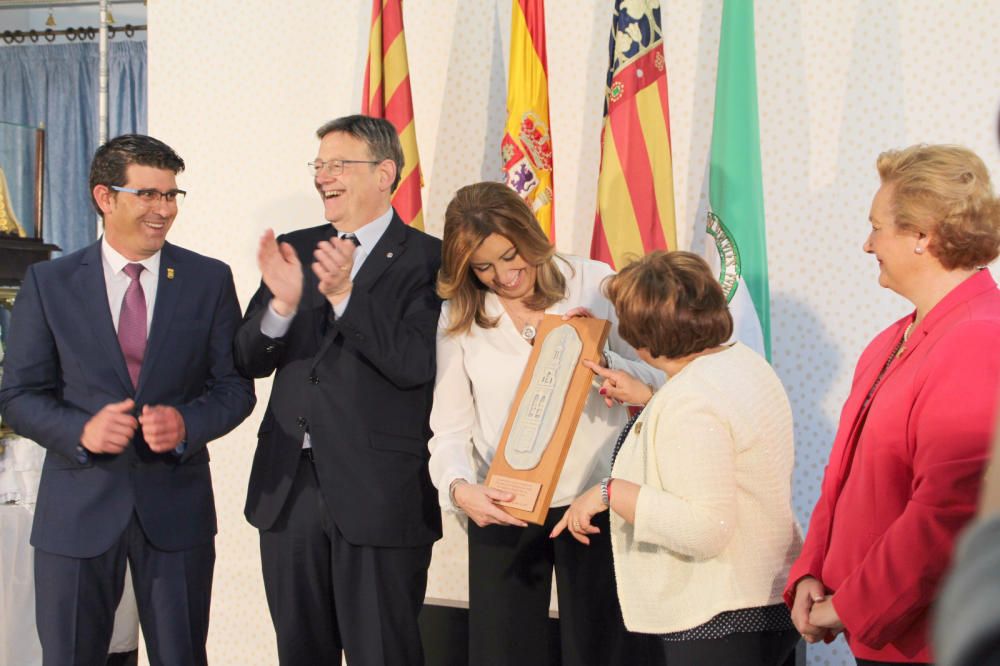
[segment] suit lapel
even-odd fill
[[[101,242],[98,241],[87,248],[83,254],[78,269],[78,279],[73,280],[73,286],[78,302],[82,304],[94,338],[100,346],[126,391],[128,395],[133,395],[133,388],[117,336],[109,307],[101,251]]]
[[[173,319],[174,313],[184,290],[185,279],[190,279],[173,248],[169,243],[165,243],[161,251],[160,263],[154,310],[136,393],[140,392],[147,380],[156,358],[162,351],[168,337],[169,322]]]

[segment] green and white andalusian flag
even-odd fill
[[[709,174],[710,211],[706,223],[706,252],[710,265],[719,270],[719,278],[728,297],[735,324],[734,337],[770,359],[771,353],[769,312],[770,308],[756,82],[753,0],[725,0],[722,17]]]

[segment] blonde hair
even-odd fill
[[[555,261],[558,256],[527,205],[513,190],[500,182],[482,182],[460,188],[446,209],[443,236],[442,262],[437,281],[437,292],[440,297],[449,301],[450,318],[447,334],[466,333],[474,323],[483,328],[494,328],[499,321],[485,314],[485,298],[488,288],[473,274],[470,264],[471,256],[487,237],[498,234],[510,240],[523,260],[536,268],[535,292],[524,300],[531,309],[542,310],[565,298],[566,280]]]
[[[882,183],[894,186],[893,207],[897,229],[933,235],[927,249],[947,270],[976,268],[992,262],[1000,252],[1000,204],[993,191],[988,171],[980,158],[975,153],[961,146],[919,144],[903,149],[883,152],[877,159],[877,167]]]

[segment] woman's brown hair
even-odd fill
[[[619,320],[619,335],[636,349],[646,348],[652,357],[679,358],[725,343],[732,336],[733,322],[722,287],[703,258],[693,253],[681,251],[656,251],[627,265],[617,275],[607,278],[604,284],[605,293],[614,306]]]
[[[451,319],[447,332],[451,334],[467,332],[473,323],[483,328],[495,328],[498,320],[485,314],[485,298],[488,288],[474,275],[470,266],[471,256],[487,237],[498,234],[510,240],[523,260],[536,267],[535,292],[524,300],[531,309],[543,310],[565,297],[566,281],[555,260],[558,255],[539,225],[527,204],[510,188],[500,182],[482,182],[463,187],[458,190],[446,209],[443,236],[442,263],[438,276],[437,291],[440,297],[449,301]]]

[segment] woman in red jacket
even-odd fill
[[[881,154],[877,162],[881,183],[870,210],[871,232],[863,248],[879,261],[879,283],[911,301],[916,310],[881,333],[867,346],[858,363],[802,552],[791,571],[785,594],[795,625],[807,641],[830,640],[843,630],[858,664],[930,664],[928,612],[951,556],[955,537],[975,511],[1000,385],[1000,293],[986,266],[1000,253],[1000,208],[984,164],[973,152],[957,146],[917,146]]]

